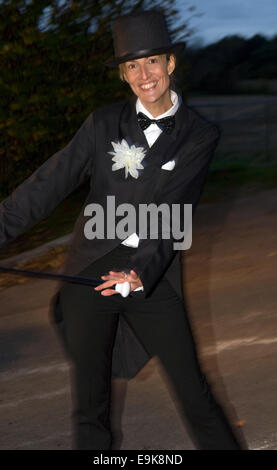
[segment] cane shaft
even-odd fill
[[[46,279],[56,281],[60,281],[73,283],[91,286],[92,287],[96,287],[104,281],[93,279],[85,278],[77,276],[71,276],[62,274],[42,273],[34,271],[3,267],[0,266],[0,273],[12,274],[19,275],[26,277],[31,277],[35,278]]]

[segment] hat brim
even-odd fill
[[[122,63],[135,59],[157,55],[169,52],[174,52],[177,54],[183,50],[185,46],[185,42],[179,42],[165,48],[165,47],[154,49],[142,50],[119,57],[110,57],[104,64],[108,67],[113,67],[117,66]]]

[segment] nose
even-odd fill
[[[147,80],[149,78],[150,74],[149,70],[147,69],[147,65],[145,64],[141,64],[140,71],[140,76],[142,80]]]

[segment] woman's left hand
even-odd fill
[[[101,276],[101,280],[102,279],[106,281],[93,289],[97,291],[101,291],[101,295],[106,296],[114,295],[119,293],[114,289],[109,288],[114,285],[114,284],[128,282],[130,283],[130,292],[143,285],[139,277],[134,270],[130,270],[128,274],[123,272],[109,271],[109,274]]]

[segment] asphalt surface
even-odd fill
[[[246,197],[239,194],[227,203],[200,205],[194,221],[192,248],[184,255],[184,275],[186,300],[202,366],[216,394],[240,438],[246,441],[249,449],[277,450],[277,368],[277,291],[276,287],[277,255],[277,189],[265,191]],[[70,365],[48,316],[50,298],[57,288],[54,281],[30,280],[24,284],[0,290],[0,380],[1,384],[0,405],[0,449],[71,449],[71,418]],[[178,406],[157,358],[153,358],[132,381],[117,380],[113,382],[112,419],[117,438],[113,448],[118,449],[122,431],[121,449],[145,449],[182,450],[195,449],[178,414]]]

